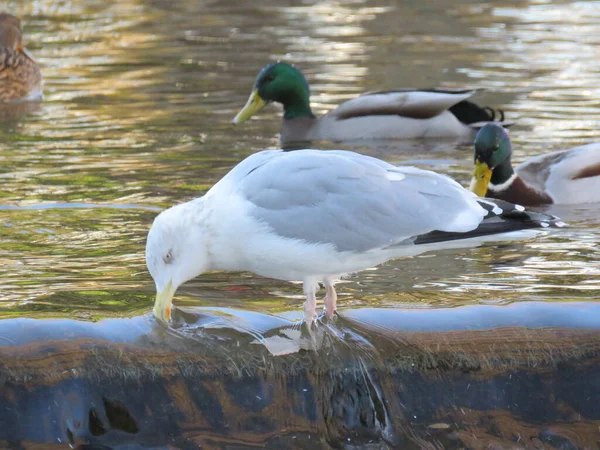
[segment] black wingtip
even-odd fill
[[[495,110],[489,106],[481,107],[467,100],[463,100],[448,109],[461,122],[466,125],[490,122],[496,122],[503,123],[505,119],[504,111],[500,109]]]
[[[524,206],[497,199],[480,198],[477,201],[488,213],[484,219],[484,221],[494,217],[498,217],[509,220],[517,220],[534,222],[538,222],[540,227],[551,227],[560,228],[567,225],[557,216],[543,213],[526,209]]]
[[[499,200],[495,200],[481,198],[476,201],[488,212],[480,224],[477,228],[466,233],[454,232],[435,231],[416,237],[413,244],[417,245],[487,236],[498,234],[530,229],[559,228],[567,226],[559,217],[539,212],[528,210],[522,206]]]

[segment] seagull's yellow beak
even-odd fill
[[[157,292],[154,306],[153,311],[154,316],[160,321],[167,324],[171,317],[172,307],[172,299],[176,290],[172,285],[171,280],[162,291]]]
[[[480,197],[484,197],[487,192],[489,183],[492,175],[492,171],[489,167],[487,163],[476,161],[475,164],[475,168],[472,180],[471,179],[470,190]]]
[[[256,89],[254,89],[251,94],[246,104],[235,117],[233,120],[233,124],[237,124],[243,122],[247,120],[262,109],[263,109],[267,102],[261,98]]]

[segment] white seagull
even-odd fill
[[[448,177],[434,172],[406,166],[397,167],[375,158],[348,151],[307,149],[294,151],[266,150],[253,154],[238,164],[202,197],[167,209],[156,217],[147,237],[146,264],[158,290],[153,312],[157,319],[169,323],[173,297],[179,286],[208,270],[249,271],[262,276],[286,281],[302,281],[305,295],[304,317],[309,327],[316,317],[316,293],[321,282],[327,288],[324,302],[327,316],[331,318],[336,308],[335,280],[345,275],[376,266],[389,260],[447,246],[474,246],[472,238],[505,239],[501,234],[525,229],[564,225],[556,217],[527,211],[522,207],[501,201],[479,198]]]

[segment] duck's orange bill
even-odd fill
[[[25,47],[21,46],[20,45],[17,49],[17,51],[24,55],[27,58],[34,63],[36,62],[32,55],[30,53]]]

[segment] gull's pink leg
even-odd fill
[[[324,283],[326,290],[326,295],[324,299],[326,313],[326,317],[332,318],[336,309],[337,300],[337,296],[332,279],[324,278]]]

